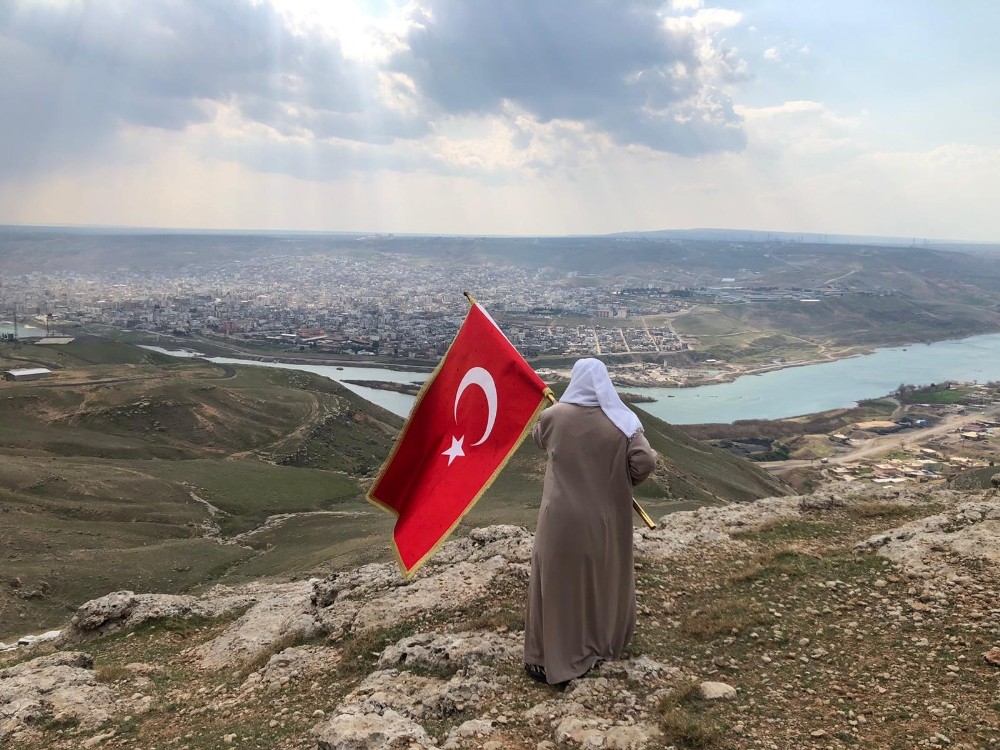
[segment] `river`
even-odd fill
[[[143,348],[177,357],[202,357],[215,363],[254,365],[286,369],[295,369],[315,373],[342,383],[345,387],[369,401],[378,405],[400,416],[406,417],[414,401],[414,397],[407,394],[355,385],[343,381],[354,380],[383,381],[401,383],[422,383],[428,376],[429,372],[392,370],[378,367],[368,367],[297,364],[277,362],[262,362],[244,359],[224,357],[207,357],[191,350],[170,350],[154,346],[143,346]]]
[[[667,421],[678,424],[713,422],[731,422],[743,419],[776,419],[853,406],[860,400],[883,396],[893,391],[902,383],[923,385],[946,380],[979,381],[1000,380],[1000,334],[986,334],[965,339],[881,349],[871,354],[820,364],[788,368],[740,378],[732,382],[688,388],[628,388],[624,390],[654,397],[657,401],[638,405],[644,410]],[[419,382],[427,378],[427,373],[398,371],[369,367],[342,367],[255,362],[230,358],[209,358],[213,362],[261,365],[306,370],[340,381],[347,379]],[[407,415],[414,398],[408,395],[345,384],[355,393],[401,416]],[[175,352],[149,347],[167,353]]]
[[[627,390],[657,398],[656,403],[640,404],[643,409],[669,422],[680,424],[712,422],[731,422],[743,419],[777,419],[853,406],[860,400],[879,397],[891,393],[902,383],[924,385],[948,380],[979,381],[1000,380],[1000,334],[987,334],[964,339],[881,349],[869,354],[820,364],[789,368],[739,378],[733,382],[689,388],[631,388]]]
[[[33,320],[28,323],[20,321],[17,326],[17,334],[20,338],[45,337],[45,328]],[[0,320],[0,334],[11,334],[15,333],[15,328],[12,320]]]

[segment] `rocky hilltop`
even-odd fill
[[[403,582],[392,564],[372,564],[329,577],[213,588],[199,597],[118,591],[82,605],[55,641],[8,653],[0,665],[0,746],[23,748],[411,748],[826,748],[1000,747],[1000,505],[996,490],[889,489],[852,483],[809,494],[670,514],[652,531],[636,529],[639,626],[629,659],[604,665],[561,689],[532,683],[521,671],[521,629],[532,538],[522,527],[490,525],[447,544],[413,581]]]

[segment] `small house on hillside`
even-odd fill
[[[25,381],[34,380],[47,377],[52,374],[51,370],[44,368],[25,368],[23,369],[15,369],[4,371],[4,376],[7,381]]]

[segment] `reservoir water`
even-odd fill
[[[629,392],[641,393],[658,399],[655,403],[639,404],[642,408],[667,421],[679,424],[714,422],[731,422],[744,419],[776,419],[853,406],[860,400],[888,395],[901,384],[924,385],[950,380],[986,382],[1000,379],[1000,334],[988,334],[964,339],[881,349],[871,354],[821,364],[789,368],[739,378],[733,382],[689,388],[627,388]]]
[[[789,368],[740,378],[733,382],[689,388],[624,388],[629,392],[652,396],[657,401],[638,405],[653,415],[676,424],[734,421],[744,419],[777,419],[855,405],[860,400],[883,396],[893,391],[902,383],[925,385],[946,380],[979,381],[1000,380],[1000,334],[987,334],[959,340],[881,349],[871,354],[821,364]],[[422,382],[428,373],[398,371],[369,367],[342,367],[255,362],[229,358],[209,358],[213,362],[258,365],[306,370],[340,381],[348,379],[402,382]],[[414,401],[412,396],[344,383],[346,387],[384,408],[405,417]],[[172,355],[176,352],[156,349]]]
[[[297,364],[277,362],[263,362],[245,359],[222,357],[206,357],[196,352],[188,350],[170,350],[154,346],[144,346],[143,348],[177,357],[202,357],[214,363],[220,363],[263,366],[284,369],[295,369],[314,373],[342,383],[345,387],[367,400],[401,416],[406,417],[415,399],[411,395],[354,385],[343,381],[352,380],[382,381],[401,383],[422,383],[428,376],[429,372],[391,370],[386,368]]]
[[[22,321],[17,324],[17,335],[22,339],[36,337],[45,337],[45,326],[33,321],[26,323]],[[0,320],[0,334],[11,334],[15,333],[14,321]]]

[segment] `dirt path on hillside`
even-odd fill
[[[309,397],[309,413],[304,419],[301,425],[291,432],[281,437],[277,440],[265,446],[259,446],[250,450],[237,452],[227,456],[228,461],[254,457],[262,451],[271,452],[279,445],[288,441],[304,438],[308,433],[321,420],[321,405],[318,397],[307,391],[302,391]]]

